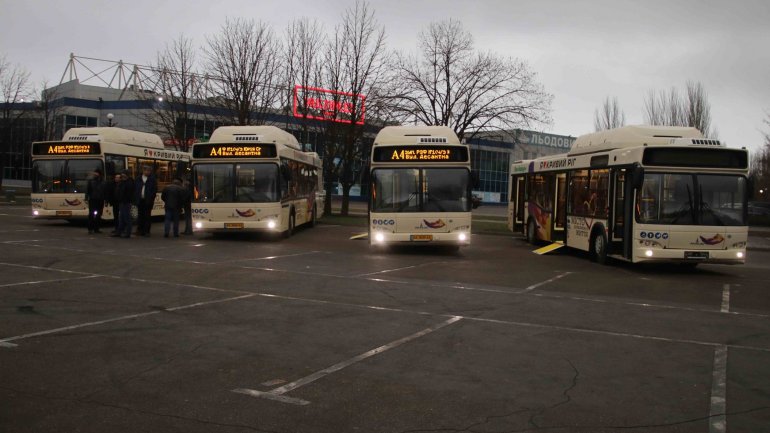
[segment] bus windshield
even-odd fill
[[[266,203],[279,201],[278,174],[278,165],[274,163],[213,163],[211,164],[196,164],[193,169],[193,174],[195,185],[194,200],[198,202],[219,203]]]
[[[469,212],[471,208],[469,195],[470,173],[466,168],[377,168],[373,172],[372,211],[383,212]]]
[[[643,185],[637,196],[636,211],[636,218],[639,223],[652,224],[730,226],[742,226],[747,224],[746,201],[746,180],[744,176],[731,175],[675,174],[646,173]]]
[[[86,193],[88,180],[92,173],[97,169],[103,170],[103,164],[101,160],[95,159],[78,159],[76,160],[36,160],[33,164],[33,176],[32,189],[34,193]]]

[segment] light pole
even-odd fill
[[[113,125],[114,114],[112,113],[108,113],[106,116],[108,123],[107,127],[112,127]]]

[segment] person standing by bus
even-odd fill
[[[105,183],[105,189],[104,196],[105,202],[109,204],[112,208],[114,223],[114,228],[111,234],[114,234],[118,232],[119,222],[119,204],[116,199],[116,190],[121,180],[122,176],[120,173],[116,173],[112,178],[108,179]]]
[[[101,169],[98,168],[94,170],[92,177],[88,180],[86,194],[85,198],[88,204],[88,234],[100,233],[101,218],[105,201],[105,188],[106,188]]]
[[[175,178],[170,185],[166,186],[162,192],[161,197],[165,204],[164,237],[169,237],[170,227],[173,221],[173,233],[174,237],[179,237],[179,227],[180,211],[182,207],[185,196],[185,191],[182,185],[181,179]]]
[[[130,238],[132,226],[131,207],[134,194],[134,180],[130,178],[127,169],[122,173],[121,180],[117,185],[115,198],[119,205],[119,224],[118,231],[111,236],[116,237]]]
[[[157,182],[153,173],[152,167],[148,165],[144,165],[142,169],[142,175],[135,180],[134,200],[137,205],[138,210],[137,223],[137,235],[146,236],[150,236],[151,214],[154,204],[157,191]]]

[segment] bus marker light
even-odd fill
[[[648,250],[645,251],[645,256],[648,257],[652,257],[653,255],[653,251],[648,249]]]

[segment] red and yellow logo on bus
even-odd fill
[[[77,199],[71,200],[65,199],[66,204],[70,206],[78,206],[82,205],[82,203],[79,199],[75,198]]]
[[[445,222],[441,219],[438,219],[438,220],[431,222],[427,220],[423,220],[424,224],[428,227],[432,229],[437,229],[442,228],[446,226]]]
[[[708,238],[707,238],[703,236],[699,236],[699,237],[701,241],[702,242],[707,245],[716,245],[725,241],[725,239],[722,235],[718,234],[717,234],[712,237]]]
[[[253,209],[248,209],[244,211],[242,211],[238,209],[236,209],[236,212],[239,216],[249,218],[247,217],[252,217],[256,215],[256,214]]]

